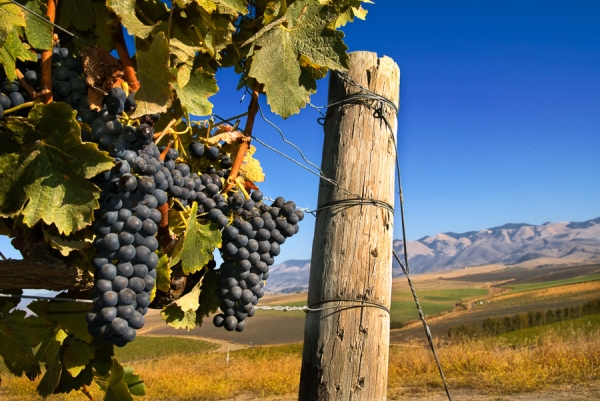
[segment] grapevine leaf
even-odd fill
[[[201,285],[202,281],[200,281],[190,292],[169,305],[160,312],[167,324],[176,329],[193,329],[196,325],[196,310],[200,307],[199,300],[201,292]]]
[[[95,346],[95,352],[93,362],[93,367],[95,371],[99,376],[104,377],[108,375],[110,371],[112,364],[112,358],[114,355],[114,345],[105,342],[101,339],[96,338],[92,341]]]
[[[0,219],[0,235],[6,236],[9,237],[11,236],[11,229],[8,227],[7,222],[5,219]]]
[[[210,13],[211,13],[216,10],[217,6],[217,5],[214,1],[210,0],[195,0],[196,3],[205,10]],[[191,1],[189,0],[183,0],[183,1],[188,3]]]
[[[28,308],[38,316],[44,318],[50,323],[59,327],[67,333],[73,335],[78,339],[88,343],[92,342],[92,337],[87,331],[87,326],[85,323],[85,314],[92,306],[86,303],[67,302],[61,303],[38,300],[29,304]]]
[[[35,357],[38,362],[42,362],[49,363],[54,360],[56,354],[59,350],[63,341],[68,337],[68,334],[63,330],[59,328],[49,326],[46,321],[47,329],[40,333],[39,334],[42,339],[39,347],[36,352]],[[37,320],[43,320],[42,318]]]
[[[178,306],[174,304],[170,304],[164,308],[161,312],[163,318],[168,325],[176,329],[185,329],[189,330],[194,328],[196,325],[196,312],[195,310],[183,312]]]
[[[310,93],[303,87],[299,85],[299,81],[301,70],[297,60],[298,56],[291,45],[288,32],[277,27],[264,34],[261,39],[265,38],[268,42],[260,50],[256,51],[250,68],[249,75],[264,84],[264,90],[273,112],[285,117],[295,114],[303,107],[309,99]]]
[[[28,12],[25,13],[26,24],[25,31],[28,42],[34,48],[44,50],[48,50],[52,48],[52,26],[38,18],[38,17]],[[27,8],[35,12],[39,15],[43,15],[42,4],[40,0],[29,0],[23,3]]]
[[[168,263],[168,256],[165,254],[160,257],[156,269],[157,276],[156,279],[156,284],[155,288],[161,291],[165,292],[169,292],[170,288],[170,281],[171,269]]]
[[[112,41],[107,28],[107,22],[109,19],[108,10],[104,2],[99,2],[101,3],[93,2],[93,8],[95,17],[93,29],[93,33],[95,37],[94,43],[98,46],[110,50]]]
[[[261,48],[254,52],[253,61],[248,75],[263,84],[270,105],[275,113],[287,117],[298,112],[306,103],[313,92],[314,80],[303,76],[298,60],[302,55],[308,58],[315,66],[344,71],[347,67],[347,56],[345,52],[347,48],[343,42],[343,32],[335,31],[327,27],[338,17],[334,9],[330,7],[322,7],[317,3],[307,0],[298,0],[288,7],[285,17],[288,25],[278,24],[254,41]]]
[[[203,276],[202,280],[201,291],[199,299],[199,307],[196,311],[196,325],[201,326],[203,318],[208,316],[212,313],[215,313],[219,307],[220,303],[220,299],[217,295],[218,281],[220,274],[217,270],[210,270]]]
[[[130,118],[136,118],[147,114],[162,113],[167,111],[167,107],[171,104],[172,92],[169,83],[174,82],[174,78],[168,68],[169,52],[169,47],[167,41],[163,32],[160,32],[153,40],[150,46],[147,50],[138,50],[136,55],[138,70],[138,76],[142,85],[135,96],[137,107],[136,112]]]
[[[219,230],[210,225],[203,225],[198,223],[196,215],[198,211],[198,203],[194,202],[191,210],[189,219],[187,221],[187,228],[183,236],[178,243],[169,262],[169,267],[172,267],[180,261],[182,262],[182,269],[185,275],[191,274],[202,269],[213,257],[214,247],[221,247],[221,234]]]
[[[55,389],[53,393],[68,393],[79,390],[85,385],[90,385],[93,381],[94,377],[94,373],[92,364],[87,364],[84,368],[82,372],[76,377],[72,377],[67,371],[63,364],[63,370],[61,374],[59,383]]]
[[[135,396],[143,396],[146,394],[145,389],[144,381],[142,380],[140,375],[136,375],[134,372],[133,367],[129,366],[124,366],[124,374],[123,381],[128,387],[131,394]]]
[[[37,61],[37,57],[35,53],[28,50],[27,45],[21,42],[17,33],[17,29],[13,29],[10,33],[3,46],[0,50],[0,62],[4,68],[9,81],[13,81],[18,78],[15,71],[16,61],[18,59],[25,61]]]
[[[198,116],[208,115],[212,113],[213,104],[206,99],[219,91],[213,74],[205,72],[201,69],[197,69],[190,77],[190,79],[184,87],[177,86],[176,91],[182,105],[187,111],[190,114]]]
[[[64,352],[62,360],[65,368],[72,377],[77,377],[85,368],[94,355],[94,346],[70,336],[66,339]]]
[[[165,1],[159,0],[145,0],[143,1],[136,1],[136,8],[140,7],[139,8],[139,13],[143,15],[153,21],[165,20],[168,19],[169,10]]]
[[[246,1],[244,0],[217,0],[219,4],[231,10],[244,15],[248,13]]]
[[[135,12],[136,0],[107,0],[105,5],[109,8],[120,18],[122,24],[126,27],[129,34],[142,38],[146,38],[154,28],[155,25],[148,26],[143,24],[137,17]]]
[[[92,11],[92,0],[61,0],[59,12],[57,16],[57,22],[59,26],[66,27],[73,26],[81,31],[85,31],[93,27],[94,20],[94,14]]]
[[[24,373],[31,375],[35,375],[39,368],[34,356],[30,341],[30,332],[28,324],[25,320],[26,312],[21,310],[10,310],[15,306],[8,302],[0,312],[0,355],[4,359],[4,364],[15,376],[20,376]]]
[[[116,358],[112,358],[112,363],[109,377],[107,382],[98,382],[99,386],[107,392],[103,401],[133,401],[128,385],[123,381],[124,377],[124,370],[122,365],[118,362]]]
[[[356,18],[363,20],[366,18],[368,11],[362,8],[361,2],[368,3],[373,3],[372,1],[366,0],[347,0],[333,4],[340,13],[338,17],[335,22],[335,28],[338,28],[344,26],[349,22],[353,22],[355,17]]]
[[[5,126],[17,137],[23,138],[24,147],[19,155],[18,163],[10,170],[5,163],[9,158],[4,156],[0,162],[0,206],[2,215],[8,217],[23,213],[24,223],[31,227],[41,219],[48,225],[55,224],[59,232],[68,235],[83,228],[92,221],[94,209],[98,208],[99,189],[88,180],[102,171],[109,169],[112,165],[112,159],[105,153],[99,151],[96,144],[81,142],[79,124],[75,118],[75,112],[65,103],[53,103],[46,106],[38,104],[30,112],[28,122],[18,119],[10,119]]]
[[[58,385],[60,378],[62,370],[62,366],[60,358],[60,352],[57,351],[53,359],[46,363],[46,371],[36,389],[38,393],[41,397],[45,398],[52,394]]]
[[[253,158],[252,156],[256,150],[255,146],[250,146],[249,150],[246,153],[243,160],[243,163],[240,168],[240,174],[247,180],[253,182],[262,182],[266,179],[258,160]]]
[[[42,232],[47,243],[51,244],[51,247],[59,251],[62,256],[68,256],[73,251],[86,249],[93,240],[90,230],[83,230],[76,233],[84,235],[90,234],[83,238],[78,235],[76,236],[69,236],[67,237],[59,235],[55,227],[50,228],[42,227]]]
[[[46,336],[42,342],[36,354],[36,358],[41,362],[45,362],[46,367],[46,371],[39,384],[37,390],[40,395],[44,397],[53,393],[58,384],[61,374],[62,367],[60,361],[60,353],[61,345],[67,336],[67,335],[62,329],[52,328],[46,331]]]
[[[210,14],[201,9],[200,12],[202,14],[201,19],[195,18],[193,21],[194,26],[202,40],[204,46],[207,52],[218,60],[220,56],[219,52],[232,42],[232,35],[235,31],[231,15],[221,14],[216,13]]]
[[[26,22],[23,10],[9,0],[0,0],[0,46],[3,46],[9,35],[15,26],[26,26]]]

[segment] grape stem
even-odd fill
[[[81,390],[84,395],[91,401],[94,401],[93,397],[89,390],[88,386],[84,384]]]
[[[243,132],[244,136],[241,143],[229,176],[227,186],[224,192],[228,192],[234,185],[244,158],[246,151],[248,150],[251,138],[255,117],[258,111],[259,105],[258,101],[260,92],[259,93],[260,85],[257,81],[253,88],[251,99],[248,109],[248,115],[245,128]]]
[[[166,146],[164,150],[161,152],[160,156],[160,160],[163,161],[164,161],[166,156],[168,152],[171,148],[173,144],[173,140],[169,140],[169,141]]]
[[[32,99],[36,99],[38,96],[38,94],[33,87],[29,85],[26,81],[22,72],[17,68],[16,67],[15,71],[19,83],[21,87],[25,88],[25,89],[29,94]]]
[[[163,248],[163,249],[167,249],[174,239],[170,236],[169,225],[169,220],[168,215],[169,211],[169,207],[167,203],[165,203],[157,208],[160,212],[162,217],[158,225],[158,233],[157,237]],[[166,147],[160,155],[160,160],[163,162],[167,154],[173,144],[173,140],[171,140],[167,143]]]
[[[177,123],[177,120],[176,119],[172,119],[162,131],[154,134],[155,143],[157,143],[161,140],[163,136],[167,134],[172,127]]]
[[[9,114],[28,107],[32,107],[36,104],[40,102],[40,100],[33,100],[35,101],[26,102],[18,106],[8,109],[4,111],[4,114]]]
[[[40,99],[46,104],[53,102],[52,89],[52,49],[41,51],[41,91],[43,94]],[[56,0],[47,0],[47,10],[46,15],[51,23],[55,23],[56,11]]]
[[[121,65],[123,68],[126,82],[129,86],[130,91],[137,92],[140,86],[139,82],[137,78],[133,63],[126,46],[122,26],[119,24],[113,31],[112,38],[120,60]]]

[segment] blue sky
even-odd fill
[[[343,28],[350,51],[366,50],[393,58],[401,68],[401,103],[398,136],[408,240],[447,231],[462,232],[521,222],[539,224],[549,221],[582,221],[600,216],[600,1],[462,1],[381,1],[364,6],[370,11],[365,22],[358,20]],[[266,195],[294,200],[299,206],[315,209],[317,202],[318,178],[256,143],[267,181],[260,186]],[[309,108],[285,121],[271,114],[263,98],[261,104],[267,116],[283,130],[287,138],[298,145],[310,161],[320,164],[324,130],[316,121],[320,114]],[[250,98],[235,90],[238,78],[229,70],[217,74],[220,91],[213,99],[216,114],[226,118],[246,111]],[[277,261],[310,258],[314,218],[309,214],[301,224],[300,233],[286,242]],[[258,118],[253,134],[300,161],[299,153],[281,141],[277,132]],[[311,101],[318,106],[327,102],[327,82],[325,78]],[[401,237],[399,214],[397,210],[395,238]],[[2,238],[0,248],[6,254],[7,242]]]
[[[539,224],[549,221],[583,221],[600,216],[600,6],[600,2],[591,1],[379,1],[365,6],[369,11],[366,21],[357,21],[343,28],[350,51],[366,50],[393,58],[401,68],[401,102],[398,136],[408,240],[447,231],[462,232],[521,222]],[[260,187],[270,195],[294,199],[299,205],[313,209],[317,204],[318,179],[257,144],[256,156],[264,166],[268,181]],[[289,139],[301,147],[312,162],[320,163],[323,131],[316,121],[318,113],[308,108],[288,120],[274,119]],[[291,258],[310,259],[314,219],[310,216],[302,222],[301,233],[283,246],[279,261]],[[279,140],[276,132],[260,122],[253,133],[279,149],[299,159],[298,154]],[[322,80],[312,102],[319,105],[326,104],[327,81]],[[240,96],[230,91],[222,104],[220,96],[215,99],[216,111],[238,100]],[[395,239],[401,236],[399,215],[396,211]],[[221,92],[226,91],[223,78],[220,83]]]

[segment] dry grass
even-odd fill
[[[547,389],[555,385],[584,383],[600,380],[600,327],[592,328],[573,325],[559,329],[546,329],[525,346],[516,347],[502,338],[498,338],[450,344],[438,344],[438,352],[451,389],[471,389],[484,394],[509,394]],[[257,347],[229,353],[229,362],[225,353],[203,353],[195,355],[176,355],[130,363],[146,382],[148,400],[214,400],[233,399],[245,395],[251,399],[264,399],[288,394],[291,400],[298,389],[301,360],[301,344],[276,347]],[[443,386],[428,346],[414,345],[391,347],[388,389],[389,399],[401,399],[403,394],[416,394]],[[12,401],[31,400],[37,383],[3,374],[0,399]],[[83,394],[49,397],[51,401],[83,399]],[[96,387],[92,393],[99,394]]]
[[[600,380],[600,328],[591,331],[571,326],[566,330],[547,330],[535,339],[534,343],[528,346],[518,347],[509,344],[501,338],[478,340],[438,346],[438,352],[450,388],[468,388],[491,394],[506,394],[535,391],[562,384],[574,384]],[[420,392],[428,387],[442,388],[442,383],[430,351],[421,347],[393,347],[390,355],[389,382],[389,396],[391,400],[409,392]]]

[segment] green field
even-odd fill
[[[428,315],[432,315],[451,310],[456,304],[466,300],[485,296],[489,292],[485,289],[473,288],[464,288],[460,289],[426,290],[417,290],[417,295],[424,314]],[[415,303],[411,292],[407,291],[395,291],[392,293],[391,314],[391,322],[392,328],[396,327],[400,327],[405,323],[419,318]],[[292,311],[284,312],[280,311],[258,310],[257,313],[263,315],[283,316],[299,318],[303,318],[307,315],[302,311]],[[290,307],[307,305],[305,301],[296,301],[294,302],[282,303],[281,306],[288,306]]]
[[[422,309],[425,315],[431,315],[452,310],[456,304],[466,300],[475,298],[482,297],[488,294],[488,290],[476,288],[464,288],[462,289],[425,290],[417,291],[417,296]],[[392,293],[391,320],[391,328],[400,327],[405,323],[419,318],[417,309],[411,292],[407,291],[396,291]]]
[[[154,337],[138,336],[134,341],[121,348],[115,347],[115,355],[119,361],[124,362],[148,360],[161,358],[174,355],[191,355],[208,352],[218,348],[217,344],[199,340],[174,337]]]
[[[534,283],[529,283],[510,285],[505,286],[511,288],[511,293],[523,292],[544,289],[573,284],[575,284],[593,281],[600,280],[600,273],[566,279]]]
[[[584,335],[589,336],[598,331],[600,327],[600,314],[597,314],[580,317],[580,318],[524,329],[500,335],[496,337],[506,342],[506,344],[513,346],[528,346],[537,343],[539,339],[545,336],[549,333],[553,333],[565,341],[574,340],[573,336],[576,331],[580,335]]]

